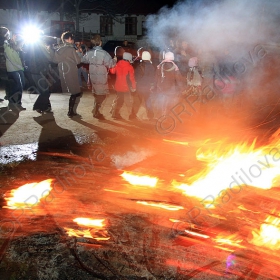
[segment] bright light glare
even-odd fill
[[[35,26],[26,26],[23,31],[22,34],[23,38],[26,43],[34,43],[38,41],[42,35],[42,31],[40,29]]]

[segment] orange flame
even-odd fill
[[[75,222],[80,225],[86,226],[94,228],[102,228],[106,225],[104,225],[105,219],[98,219],[82,218],[77,218],[73,220]]]
[[[69,236],[82,237],[89,238],[93,238],[91,234],[89,229],[83,230],[77,230],[70,228],[66,228],[68,227],[64,228],[67,232],[67,233]]]
[[[218,237],[213,239],[218,245],[222,245],[223,248],[226,245],[228,245],[232,247],[242,248],[246,248],[242,245],[240,244],[244,241],[242,239],[238,238],[237,234],[233,234],[229,236],[224,236],[218,235]],[[219,248],[221,247],[219,246],[218,246]]]
[[[158,181],[158,178],[154,177],[146,176],[148,175],[143,176],[135,175],[131,173],[125,172],[122,174],[121,175],[122,177],[131,184],[134,185],[142,186],[155,187]]]
[[[255,148],[255,140],[250,146],[246,143],[239,144],[234,146],[220,142],[216,143],[214,147],[203,152],[202,148],[197,151],[197,159],[205,163],[205,168],[197,174],[189,178],[187,183],[181,183],[174,181],[172,183],[175,188],[182,190],[185,195],[197,197],[202,199],[209,195],[216,197],[220,194],[220,192],[228,188],[240,190],[241,186],[247,185],[258,188],[268,189],[276,185],[278,179],[280,174],[279,169],[280,165],[279,156],[275,154],[279,151],[271,145],[269,145],[259,148]],[[212,145],[206,142],[206,147]]]
[[[161,203],[151,202],[141,201],[137,201],[138,205],[139,204],[155,207],[160,208],[171,211],[176,211],[184,209],[184,207],[175,205],[167,204],[163,203],[159,202]]]
[[[4,208],[14,209],[23,208],[31,208],[34,206],[38,205],[41,199],[48,196],[50,192],[52,189],[51,184],[53,180],[54,179],[49,179],[36,183],[32,183],[26,184],[22,186],[17,189],[11,190],[11,197],[5,198],[7,202],[7,206],[4,206]]]
[[[268,248],[274,250],[279,250],[280,248],[280,227],[279,229],[280,222],[280,218],[269,216],[265,221],[265,223],[260,226],[260,230],[256,230],[252,231],[253,239],[249,242],[255,245]]]
[[[77,230],[70,228],[64,228],[69,236],[82,237],[87,238],[91,238],[96,240],[99,241],[104,240],[102,241],[109,240],[110,238],[106,229],[105,231],[105,219],[100,219],[80,218],[75,218],[73,221],[77,223],[79,225],[89,227],[86,229],[81,230]]]

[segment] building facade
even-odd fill
[[[0,9],[0,25],[9,28],[11,32],[20,33],[26,25],[34,25],[43,30],[44,34],[59,37],[62,32],[69,30],[73,32],[77,32],[78,36],[87,39],[89,39],[90,34],[99,33],[102,37],[104,42],[111,40],[124,40],[135,41],[145,35],[145,26],[146,16],[133,14],[110,17],[104,14],[82,13],[79,16],[79,30],[76,30],[76,18],[72,15],[66,14],[61,20],[61,16],[59,12],[51,12],[43,11],[31,13],[28,13],[14,9]]]

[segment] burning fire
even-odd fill
[[[238,238],[237,234],[233,234],[229,236],[219,236],[216,238],[214,238],[214,241],[220,245],[216,247],[220,248],[224,248],[225,245],[232,246],[230,247],[246,248],[240,244],[244,241],[243,240]],[[225,249],[227,250],[226,246]],[[220,247],[221,246],[223,247]]]
[[[148,175],[143,176],[135,175],[131,173],[125,172],[124,173],[120,175],[128,182],[133,185],[143,186],[154,187],[155,187],[158,181],[158,178],[154,177],[146,176]]]
[[[98,219],[82,218],[77,218],[73,220],[75,222],[80,225],[96,228],[102,228],[106,225],[104,225],[105,219]]]
[[[202,199],[209,195],[216,197],[224,190],[229,188],[238,193],[242,186],[248,185],[256,188],[269,189],[276,185],[278,179],[280,174],[280,164],[278,150],[270,145],[258,148],[255,148],[255,140],[249,147],[247,143],[243,143],[235,146],[223,143],[218,143],[220,148],[202,152],[202,149],[198,150],[197,155],[197,159],[205,163],[205,168],[199,173],[189,178],[187,183],[181,183],[174,181],[172,183],[174,187],[183,191],[185,195],[197,197]]]
[[[32,183],[26,184],[22,186],[17,189],[11,190],[11,197],[5,198],[7,202],[7,206],[4,206],[4,208],[14,209],[23,208],[31,208],[34,206],[38,205],[41,199],[48,196],[50,192],[52,189],[51,184],[53,180],[54,179],[49,179],[36,183]]]
[[[87,227],[87,229],[77,230],[70,228],[64,228],[69,236],[81,237],[94,239],[98,241],[105,240],[109,240],[110,238],[108,235],[107,230],[105,230],[105,228],[106,224],[105,219],[100,219],[80,218],[75,218],[77,219],[72,220],[78,224],[78,225]]]
[[[279,229],[280,222],[280,218],[269,216],[265,221],[265,223],[261,225],[260,230],[256,230],[252,231],[253,237],[251,241],[252,244],[259,246],[268,248],[274,250],[279,250],[280,248],[280,227]]]
[[[155,207],[171,211],[176,211],[184,209],[182,206],[173,205],[169,204],[167,204],[160,202],[158,203],[154,202],[138,201],[136,202],[139,204]]]

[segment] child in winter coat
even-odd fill
[[[137,119],[137,114],[142,103],[144,101],[144,105],[146,110],[148,119],[150,120],[154,118],[153,103],[153,95],[152,89],[154,85],[155,75],[155,68],[152,63],[151,58],[151,54],[147,51],[143,51],[139,65],[135,68],[135,75],[137,86],[137,91],[132,94],[133,103],[132,106],[132,111],[129,117],[130,120]]]
[[[156,72],[156,80],[155,85],[157,93],[157,104],[156,108],[159,114],[161,114],[159,118],[164,115],[167,115],[169,110],[170,110],[178,103],[181,94],[185,88],[183,78],[180,72],[178,66],[174,62],[174,54],[171,52],[166,52],[164,59],[157,67]]]
[[[135,92],[136,90],[136,84],[134,74],[134,70],[131,64],[132,62],[132,56],[129,52],[124,52],[123,55],[123,59],[117,62],[116,67],[110,69],[111,74],[116,74],[116,78],[115,87],[117,97],[116,98],[112,106],[112,117],[115,119],[123,119],[121,115],[120,116],[120,111],[124,103],[125,97],[131,93],[129,92]]]
[[[198,95],[201,93],[202,79],[202,72],[198,64],[198,59],[197,57],[194,57],[190,58],[188,63],[189,69],[187,75],[187,84],[190,89],[191,87],[191,95]]]
[[[95,101],[95,105],[93,111],[93,117],[101,120],[105,119],[103,115],[100,110],[101,110],[102,105],[106,98],[106,96],[109,92],[108,81],[108,70],[116,65],[116,59],[111,58],[110,54],[102,48],[102,42],[101,37],[98,33],[92,37],[91,42],[93,48],[84,55],[81,62],[89,64],[89,77],[91,82],[92,88],[92,92],[94,95]]]

